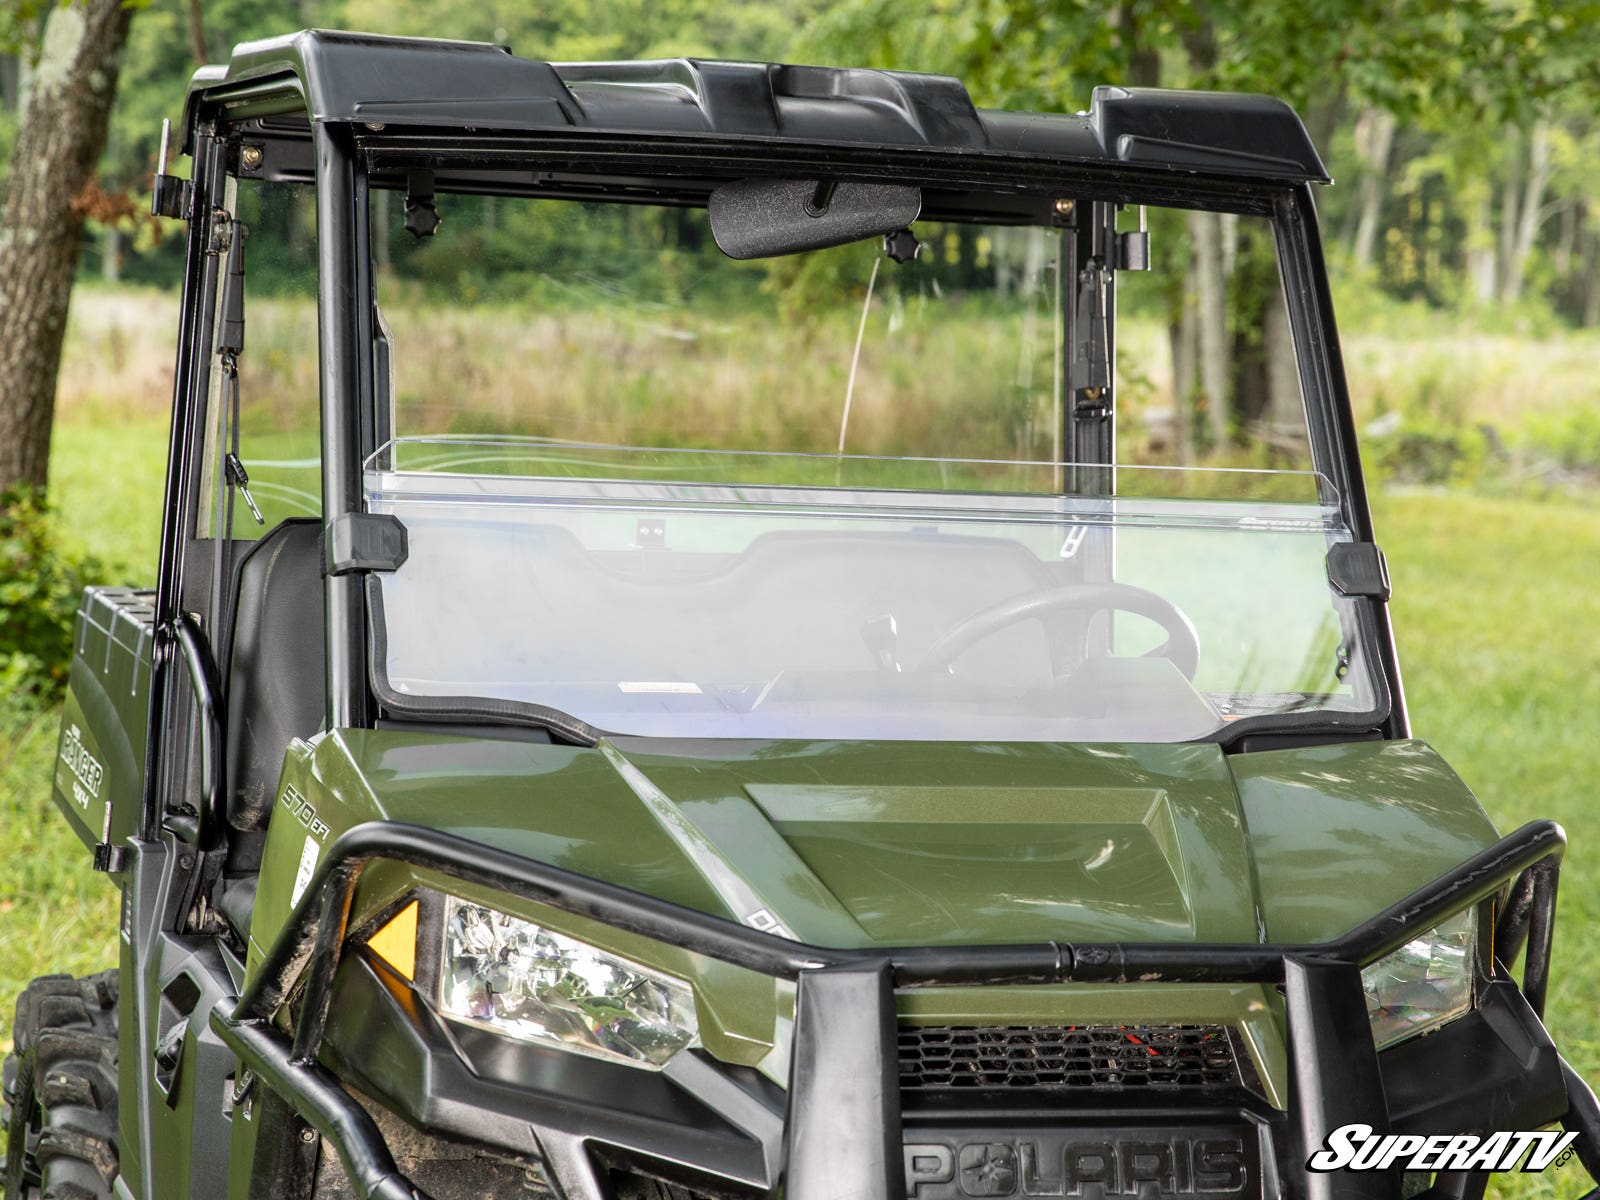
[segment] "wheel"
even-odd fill
[[[1190,619],[1168,600],[1151,591],[1128,584],[1107,582],[1091,584],[1079,584],[1013,596],[968,617],[942,635],[913,670],[924,672],[946,671],[962,653],[984,638],[1021,621],[1064,610],[1096,611],[1124,611],[1144,617],[1159,625],[1168,635],[1163,643],[1141,656],[1170,659],[1187,678],[1192,680],[1198,667],[1200,650],[1198,636]]]
[[[630,1174],[616,1182],[618,1200],[708,1200],[695,1192],[662,1180]]]
[[[17,1001],[13,1052],[5,1059],[3,1079],[6,1133],[5,1200],[100,1200],[113,1196],[112,1184],[117,1172],[117,974],[111,970],[79,980],[63,974],[35,979]]]

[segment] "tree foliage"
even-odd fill
[[[61,544],[53,518],[38,495],[24,488],[0,496],[0,648],[0,697],[20,693],[55,700],[65,688],[71,659],[73,623],[82,589],[99,579],[100,564]]]

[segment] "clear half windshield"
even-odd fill
[[[399,570],[378,575],[383,658],[374,664],[392,690],[410,698],[488,697],[557,709],[609,733],[674,738],[1146,741],[1203,740],[1244,719],[1264,724],[1364,724],[1387,705],[1356,606],[1329,586],[1328,547],[1350,539],[1328,482],[1309,472],[1082,466],[1058,463],[646,449],[522,438],[428,437],[390,441],[366,464],[367,507],[405,524],[410,554]]]

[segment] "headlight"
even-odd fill
[[[1475,906],[1449,919],[1364,969],[1362,979],[1375,1045],[1380,1049],[1440,1026],[1464,1014],[1471,1007],[1477,930]]]
[[[646,1066],[660,1066],[696,1039],[697,1029],[692,993],[686,984],[527,921],[452,897],[446,901],[439,1008],[448,1016],[518,1039],[559,1044],[574,1051]]]

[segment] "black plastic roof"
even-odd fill
[[[498,45],[312,30],[239,45],[226,65],[201,68],[190,86],[185,134],[197,107],[218,104],[237,116],[301,110],[311,120],[549,135],[563,132],[726,141],[769,140],[987,155],[1263,180],[1327,182],[1326,171],[1299,118],[1283,101],[1261,95],[1097,87],[1089,112],[1066,115],[976,109],[960,81],[944,76],[860,69],[689,59],[608,63],[551,63],[520,58]]]

